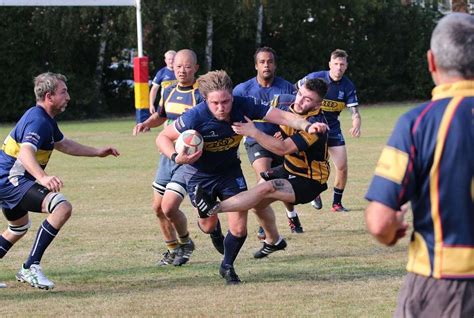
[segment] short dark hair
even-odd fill
[[[304,86],[307,89],[316,92],[322,100],[325,96],[328,90],[328,86],[327,82],[322,79],[318,78],[314,78],[316,79],[309,79],[305,81]]]
[[[262,52],[267,52],[272,54],[273,56],[274,61],[276,64],[277,56],[275,50],[270,47],[265,46],[257,49],[254,55],[254,59],[255,65],[257,62],[257,55]]]
[[[333,58],[343,58],[348,59],[348,55],[346,51],[341,49],[337,49],[332,52],[331,53],[330,57]]]

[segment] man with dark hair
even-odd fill
[[[352,126],[350,133],[352,137],[360,137],[361,118],[358,108],[358,100],[355,87],[348,77],[344,75],[348,66],[348,54],[343,50],[337,49],[331,53],[328,71],[322,71],[310,73],[297,83],[297,87],[301,86],[307,79],[318,78],[324,79],[328,84],[329,87],[328,92],[323,101],[322,108],[327,119],[330,129],[328,143],[329,153],[335,167],[335,175],[333,201],[331,210],[335,212],[345,212],[350,211],[342,205],[342,197],[347,181],[348,172],[347,153],[345,142],[338,116],[345,107],[349,108],[352,114]],[[322,209],[322,202],[319,195],[311,204],[317,209]]]
[[[54,148],[68,155],[94,157],[119,156],[118,151],[112,147],[96,148],[83,145],[65,137],[59,129],[54,117],[65,110],[70,99],[66,84],[66,76],[49,72],[38,75],[34,80],[34,89],[37,105],[27,110],[5,140],[0,151],[0,205],[8,222],[8,229],[0,235],[0,259],[4,257],[10,248],[26,234],[31,225],[28,212],[49,213],[48,217],[41,224],[29,256],[27,260],[16,275],[17,281],[28,282],[31,286],[42,289],[54,289],[54,283],[47,278],[42,271],[40,264],[44,252],[70,217],[72,212],[72,206],[63,194],[59,192],[63,186],[63,182],[59,177],[46,174],[45,169]]]
[[[241,169],[237,152],[242,136],[235,133],[231,126],[237,122],[259,119],[305,131],[312,134],[327,129],[326,125],[319,123],[311,123],[297,115],[268,106],[256,103],[253,99],[232,95],[232,81],[224,71],[212,71],[198,78],[199,89],[206,100],[186,112],[171,125],[165,128],[156,139],[162,153],[177,163],[186,164],[177,172],[183,174],[186,181],[187,189],[192,202],[196,201],[193,194],[197,184],[202,185],[202,190],[212,197],[218,197],[223,200],[247,189],[245,179]],[[224,240],[224,257],[219,270],[221,276],[226,280],[227,284],[237,284],[241,281],[235,272],[233,264],[247,237],[247,210],[232,210],[227,215],[229,230]],[[189,129],[194,129],[201,134],[204,140],[204,149],[191,155],[182,152],[177,153],[172,142],[177,139],[180,133]],[[256,209],[255,212],[265,230],[269,244],[277,245],[283,248],[286,244],[283,239],[279,236],[272,209]],[[217,215],[211,217],[199,219],[200,228],[206,231],[214,231],[217,221]]]
[[[474,317],[474,115],[474,16],[461,13],[452,13],[442,18],[432,33],[430,49],[427,54],[428,66],[436,87],[432,91],[432,99],[408,112],[399,119],[380,157],[366,197],[370,202],[365,213],[368,230],[380,243],[390,246],[396,244],[399,239],[405,235],[408,225],[404,220],[409,200],[413,211],[413,232],[411,236],[407,268],[408,272],[400,293],[394,317]]]
[[[327,133],[311,134],[304,130],[281,126],[283,139],[279,139],[267,134],[256,128],[253,122],[246,118],[246,122],[235,122],[232,127],[234,131],[240,135],[253,137],[261,145],[272,152],[284,157],[284,164],[262,173],[262,179],[259,184],[250,190],[235,195],[221,202],[216,202],[204,191],[199,183],[193,195],[201,217],[205,218],[221,212],[240,211],[255,208],[256,210],[271,209],[270,204],[275,201],[279,200],[290,205],[308,203],[314,198],[314,194],[318,195],[327,189],[326,181],[329,175],[329,166],[327,148]],[[312,79],[307,81],[301,86],[296,95],[281,95],[275,98],[274,102],[278,108],[290,112],[311,123],[326,124],[326,120],[320,109],[322,100],[327,91],[327,85],[322,79]],[[286,247],[286,243],[282,241],[274,243],[264,241],[263,247],[255,254],[255,258],[263,258],[276,251]]]
[[[253,78],[236,86],[233,91],[234,96],[253,97],[257,102],[268,105],[277,96],[284,94],[293,94],[294,90],[294,86],[289,82],[275,75],[276,71],[277,59],[276,53],[271,47],[262,47],[257,49],[254,55],[255,68],[258,74]],[[246,137],[244,143],[247,153],[248,158],[256,174],[257,182],[261,179],[261,173],[281,164],[283,162],[283,158],[262,147],[253,137]],[[302,233],[303,229],[296,211],[287,206],[287,215],[291,231],[297,233]],[[258,129],[267,134],[272,136],[280,132],[278,125],[262,121],[258,121],[254,123]],[[258,231],[258,237],[263,240],[266,235],[261,226]]]

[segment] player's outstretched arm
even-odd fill
[[[79,143],[65,137],[62,141],[55,143],[55,149],[64,153],[75,156],[98,157],[105,157],[111,155],[116,157],[120,155],[119,151],[113,147],[101,147],[99,148],[83,145]]]
[[[136,124],[134,128],[133,127],[132,135],[136,135],[140,133],[149,131],[152,128],[161,126],[166,120],[166,118],[162,117],[159,116],[157,112],[155,112],[146,120],[142,123],[140,123]]]
[[[270,122],[275,124],[287,126],[293,128],[297,130],[303,130],[307,132],[312,134],[321,133],[325,133],[329,128],[326,124],[322,123],[314,123],[312,124],[303,118],[295,114],[275,108],[273,108],[267,114],[264,119]]]
[[[235,122],[232,126],[233,130],[238,134],[254,138],[261,146],[270,151],[280,156],[283,156],[287,154],[296,152],[298,150],[296,144],[290,138],[284,139],[280,139],[273,136],[268,135],[261,131],[257,129],[252,121],[247,117],[245,117],[246,121],[245,123]]]

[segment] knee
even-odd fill
[[[206,234],[209,234],[213,232],[216,228],[218,219],[217,216],[211,216],[211,217],[204,219],[200,218],[199,220],[198,218],[198,226],[201,231]]]
[[[50,212],[58,216],[59,216],[65,221],[69,219],[71,217],[72,213],[72,206],[69,201],[64,201],[56,207],[54,211]]]
[[[247,226],[246,222],[238,222],[231,224],[230,222],[229,225],[229,230],[232,235],[236,237],[243,237],[247,235]]]
[[[261,198],[265,198],[272,194],[272,193],[276,191],[271,181],[267,181],[262,183],[261,183],[256,187],[257,189],[257,195]]]

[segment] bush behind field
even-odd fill
[[[293,83],[310,72],[327,68],[330,52],[337,48],[344,48],[350,54],[348,75],[356,84],[361,103],[427,98],[431,88],[431,80],[426,68],[425,53],[429,45],[429,38],[437,16],[436,11],[418,6],[401,6],[401,1],[347,0],[336,1],[316,0],[291,0],[287,1],[264,1],[264,21],[261,44],[271,46],[278,52],[278,74]],[[130,48],[136,47],[135,13],[133,8],[115,7],[0,7],[0,22],[2,33],[0,62],[4,76],[0,77],[0,121],[16,121],[34,102],[32,78],[41,72],[50,71],[64,73],[69,79],[69,88],[72,99],[70,110],[62,116],[69,119],[102,118],[111,114],[134,114],[133,91],[127,81],[133,78],[130,66]],[[163,53],[169,49],[191,48],[197,52],[201,75],[205,72],[204,51],[206,40],[206,17],[211,14],[214,20],[214,44],[212,69],[227,69],[235,84],[255,76],[254,61],[257,1],[188,1],[142,0],[145,55],[150,57],[150,80],[163,64]]]

